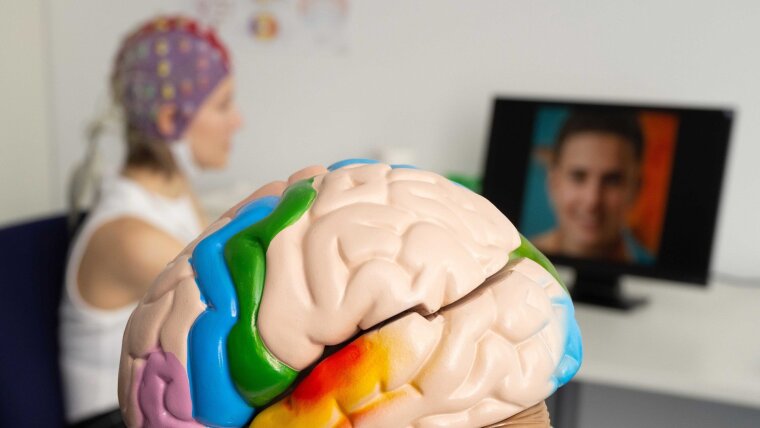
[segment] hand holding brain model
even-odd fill
[[[313,166],[295,174],[286,182],[269,183],[225,214],[165,268],[132,314],[124,335],[119,378],[119,400],[128,426],[177,427],[206,426],[221,427],[483,427],[509,420],[536,406],[574,376],[582,360],[581,341],[570,298],[547,259],[519,234],[506,217],[486,199],[436,174],[418,169],[360,160],[339,162],[328,169]]]

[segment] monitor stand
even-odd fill
[[[604,274],[580,270],[577,270],[576,275],[575,282],[571,290],[571,296],[574,302],[584,303],[621,310],[630,310],[647,302],[645,297],[631,297],[624,294],[619,281],[619,275],[615,274]]]

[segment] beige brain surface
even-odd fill
[[[360,342],[372,344],[368,353],[386,353],[391,366],[374,374],[370,365],[383,365],[382,359],[360,368],[371,379],[369,384],[351,394],[335,391],[316,406],[296,393],[264,411],[253,423],[252,427],[291,426],[306,426],[319,417],[315,407],[330,415],[328,426],[342,426],[347,422],[356,427],[412,426],[421,428],[446,427],[480,427],[501,421],[535,404],[552,393],[556,386],[552,377],[563,353],[565,308],[551,301],[566,293],[550,274],[532,260],[520,259],[509,264],[466,297],[432,315],[425,316],[412,312],[362,336]],[[354,384],[345,390],[358,389]]]
[[[313,185],[319,195],[307,215],[275,237],[267,250],[267,275],[258,321],[262,337],[267,346],[281,361],[298,370],[305,368],[321,356],[324,346],[341,343],[359,331],[370,327],[408,309],[414,308],[424,314],[432,313],[466,295],[507,263],[509,253],[520,245],[520,237],[513,225],[487,200],[433,173],[412,169],[392,169],[386,164],[352,166],[315,178]]]

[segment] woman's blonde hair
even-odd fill
[[[119,116],[123,125],[123,136],[126,142],[126,148],[125,167],[146,167],[169,176],[173,175],[178,169],[170,150],[167,141],[160,139],[145,132],[136,124],[130,121],[123,98],[123,92],[118,87],[116,64],[110,78],[111,96],[114,107],[120,112]]]

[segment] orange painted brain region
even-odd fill
[[[520,235],[507,218],[486,199],[432,172],[362,160],[348,160],[327,168],[312,167],[299,171],[286,182],[269,183],[226,213],[180,254],[157,279],[134,312],[125,331],[120,372],[119,399],[128,426],[375,427],[481,427],[500,422],[541,402],[576,374],[582,359],[581,340],[569,296],[548,260]]]

